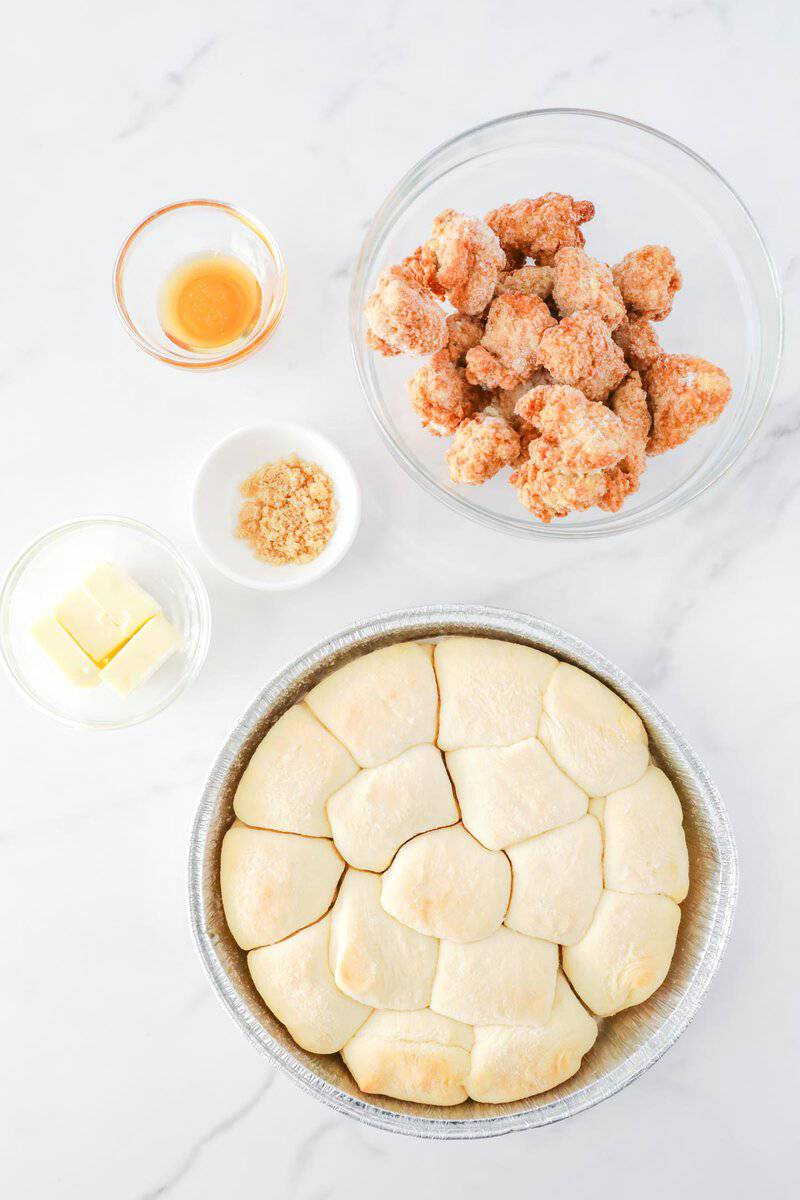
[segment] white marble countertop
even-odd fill
[[[798,960],[790,913],[800,905],[795,780],[797,689],[798,356],[791,339],[768,424],[733,475],[682,515],[634,535],[580,546],[522,544],[466,523],[425,495],[397,468],[368,419],[350,359],[345,322],[349,275],[366,223],[395,178],[438,141],[488,117],[535,106],[586,106],[630,115],[676,136],[710,159],[747,200],[783,278],[789,327],[800,306],[796,216],[800,170],[796,147],[798,13],[791,0],[746,5],[722,0],[554,4],[358,0],[345,6],[267,1],[21,6],[0,73],[5,167],[1,376],[7,432],[0,443],[1,567],[43,529],[72,516],[117,511],[156,525],[197,562],[210,591],[215,626],[207,666],[189,694],[155,722],[117,735],[78,735],[27,708],[3,675],[1,871],[4,983],[2,990],[4,1191],[9,1197],[202,1200],[206,1198],[480,1196],[490,1193],[632,1197],[788,1195],[797,1152],[788,1101],[796,1095]],[[445,601],[497,603],[553,620],[592,643],[647,687],[705,759],[730,808],[741,854],[742,892],[730,949],[701,1013],[669,1055],[627,1091],[580,1117],[545,1130],[479,1143],[424,1144],[365,1129],[323,1108],[269,1069],[219,1009],[195,956],[184,911],[187,831],[210,760],[235,718],[278,665],[348,621],[389,608]],[[237,369],[200,378],[153,363],[126,338],[111,304],[109,270],[121,235],[160,201],[200,194],[229,196],[263,217],[278,235],[290,267],[290,304],[270,347]],[[197,461],[220,436],[242,424],[286,412],[332,435],[361,470],[365,501],[362,531],[344,566],[290,599],[237,589],[205,563],[191,536],[187,501]]]

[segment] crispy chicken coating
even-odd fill
[[[600,501],[607,488],[606,471],[585,472],[569,465],[565,460],[560,447],[540,437],[530,444],[527,459],[521,463],[510,477],[510,481],[517,490],[519,500],[532,514],[545,523],[549,523],[554,517],[563,517],[574,511],[584,511]]]
[[[539,352],[542,365],[547,368],[556,381],[578,388],[590,400],[604,400],[629,372],[622,351],[613,340],[605,322],[593,312],[583,311],[563,319],[559,324],[545,330],[541,336]]]
[[[634,317],[623,321],[613,333],[614,340],[621,348],[631,371],[646,372],[661,352],[657,335],[650,321],[643,317]]]
[[[449,302],[459,311],[471,315],[483,312],[492,299],[499,272],[506,269],[506,258],[496,235],[485,221],[447,209],[435,217],[432,235],[424,248],[428,263],[433,264],[435,283],[443,292]]]
[[[520,292],[531,295],[535,295],[543,300],[547,300],[553,292],[554,274],[554,268],[545,266],[527,265],[517,269],[501,272],[495,288],[495,295],[501,295],[510,292]]]
[[[446,347],[439,351],[408,380],[407,385],[413,410],[420,418],[424,428],[436,436],[447,436],[454,433],[460,423],[473,413],[478,397],[478,390],[467,383],[464,370],[453,365]]]
[[[460,313],[452,313],[446,317],[447,335],[448,339],[447,348],[452,362],[458,366],[464,366],[466,362],[466,356],[468,351],[479,344],[483,336],[485,327],[484,323],[475,317],[466,316]]]
[[[481,345],[467,351],[466,360],[466,372],[468,381],[488,391],[493,391],[497,389],[511,390],[519,385],[519,378],[513,371],[502,365],[497,358]]]
[[[368,329],[367,340],[371,347],[384,354],[395,354],[405,352],[422,355],[434,353],[444,345],[447,339],[445,314],[429,291],[422,287],[412,271],[401,266],[388,268],[381,273],[376,286],[365,307]]]
[[[652,408],[653,426],[647,449],[649,455],[659,454],[684,443],[701,427],[717,420],[731,396],[731,384],[728,376],[722,369],[701,358],[687,355],[661,354],[646,373],[645,384]]]
[[[609,402],[612,410],[619,418],[625,428],[628,444],[627,453],[619,463],[606,472],[607,486],[605,494],[598,506],[605,511],[616,512],[620,510],[627,497],[637,491],[646,465],[646,448],[651,425],[651,417],[645,392],[638,372],[633,371],[612,395]]]
[[[606,406],[587,399],[577,388],[561,385],[535,386],[516,403],[516,414],[540,433],[543,440],[559,447],[561,460],[565,466],[578,471],[595,471],[613,467],[623,459],[628,448],[629,438],[622,420]]]
[[[626,309],[620,290],[614,282],[611,269],[608,265],[587,255],[581,247],[572,246],[560,249],[555,255],[554,278],[552,293],[560,316],[565,317],[581,311],[595,312],[613,331],[626,319]]]
[[[535,199],[523,199],[511,204],[507,204],[487,214],[486,221],[498,236],[505,251],[516,250],[536,259],[537,265],[552,266],[556,252],[564,246],[583,246],[585,241],[580,225],[594,217],[594,205],[588,201],[577,201],[571,196],[555,193],[548,193]]]
[[[665,319],[671,311],[674,295],[681,288],[682,278],[671,251],[666,246],[646,245],[626,255],[613,269],[613,277],[631,314],[642,316],[650,320],[659,321]]]
[[[457,483],[476,485],[488,481],[501,470],[517,461],[520,453],[520,439],[516,431],[498,414],[490,408],[462,422],[455,434],[446,456],[447,465],[452,480]]]
[[[491,389],[499,387],[507,390],[531,378],[539,365],[539,345],[543,332],[556,323],[545,303],[536,296],[513,292],[496,297],[489,310],[484,336],[480,347],[474,348],[467,353],[467,377],[469,381]]]

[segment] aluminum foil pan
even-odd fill
[[[689,745],[645,693],[620,670],[575,637],[535,618],[504,610],[470,606],[442,606],[389,613],[350,627],[319,644],[277,673],[243,715],[217,757],[205,787],[191,834],[189,865],[189,902],[191,923],[198,950],[216,994],[231,1017],[261,1053],[307,1091],[337,1111],[380,1129],[426,1138],[479,1138],[547,1125],[589,1108],[629,1085],[672,1046],[694,1016],[717,969],[729,936],[738,887],[736,850],[725,808],[708,774]],[[221,839],[233,819],[232,802],[238,781],[255,748],[273,722],[327,673],[361,654],[396,641],[431,638],[450,634],[467,634],[497,637],[537,647],[587,670],[613,688],[639,713],[648,729],[653,756],[670,776],[682,800],[690,861],[691,888],[684,904],[676,952],[667,980],[648,1002],[604,1022],[599,1039],[574,1078],[546,1094],[505,1105],[486,1105],[469,1101],[450,1109],[418,1105],[361,1093],[337,1056],[318,1056],[301,1050],[263,1004],[249,977],[245,956],[232,939],[223,917],[218,880]]]

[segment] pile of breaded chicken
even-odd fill
[[[456,484],[483,484],[507,467],[521,503],[543,523],[597,506],[615,513],[638,488],[649,457],[675,448],[720,416],[731,395],[730,379],[722,369],[697,356],[663,353],[653,324],[667,318],[682,281],[673,253],[665,245],[643,245],[612,266],[586,254],[583,225],[595,216],[593,203],[550,193],[498,207],[481,218],[447,209],[434,220],[431,237],[400,264],[383,270],[365,308],[368,345],[383,356],[408,354],[430,357],[407,382],[413,410],[431,435],[452,438],[445,457],[450,476]]]

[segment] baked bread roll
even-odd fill
[[[329,961],[337,987],[350,997],[375,1008],[412,1010],[426,1007],[429,1003],[438,954],[436,941],[398,922],[383,909],[380,902],[381,876],[348,868],[331,914]]]
[[[459,942],[475,941],[487,937],[501,925],[507,909],[511,886],[511,871],[509,861],[503,853],[485,850],[460,824],[419,835],[400,848],[392,864],[382,877],[381,902],[385,911],[410,928],[431,936]]]
[[[582,1058],[594,1044],[598,1033],[598,1025],[572,992],[563,975],[559,972],[556,983],[554,1001],[549,1019],[545,1024],[518,1026],[476,1026],[470,1070],[466,1083],[468,1094],[476,1101],[488,1103],[507,1103],[542,1093],[564,1082],[579,1070]]]
[[[441,941],[430,1006],[433,1011],[469,1024],[510,1025],[547,1022],[552,1008],[559,958],[558,946],[552,942],[529,937],[502,926],[487,938],[467,943]]]
[[[457,794],[465,827],[487,848],[499,850],[580,817],[587,812],[588,797],[556,764],[536,737],[532,737],[506,747],[465,748],[447,753],[446,760]]]
[[[556,666],[558,660],[533,648],[495,639],[449,636],[436,645],[434,658],[441,699],[438,744],[445,751],[464,747],[508,745],[535,736],[540,715],[544,688]]]
[[[402,844],[421,832],[452,824],[459,820],[459,811],[441,753],[432,745],[422,745],[411,748],[384,765],[362,771],[328,800],[327,811],[337,849],[351,866],[372,871],[384,871]]]
[[[388,761],[415,745],[435,742],[438,714],[438,691],[432,664],[432,646],[407,641],[386,647],[354,660],[321,681],[306,697],[306,702],[315,715],[345,746],[361,767],[374,767]]]
[[[634,783],[645,773],[649,759],[647,733],[639,716],[612,691],[588,673],[569,664],[560,663],[550,679],[544,694],[543,707],[538,736],[558,765],[590,796],[601,796]]]
[[[513,873],[512,897],[505,920],[506,925],[533,938],[542,938],[565,945],[572,945],[583,937],[591,923],[603,887],[602,842],[599,824],[594,817],[589,815],[511,847],[508,851]]]
[[[299,703],[282,715],[267,733],[255,751],[240,780],[234,799],[234,811],[242,821],[252,826],[319,837],[331,837],[331,830],[325,808],[328,798],[358,773],[358,766],[345,748],[317,720],[306,705]]]
[[[422,1104],[449,1105],[459,1104],[467,1098],[465,1083],[470,1067],[470,1050],[474,1041],[471,1027],[426,1010],[410,1012],[375,1012],[342,1050],[342,1056],[362,1092],[375,1093]]]
[[[660,769],[651,764],[637,783],[592,802],[592,810],[603,825],[605,884],[610,890],[629,893],[662,893],[679,903],[687,896],[689,883],[688,854],[684,832],[682,807],[672,784]]]
[[[562,950],[563,968],[579,997],[598,1016],[608,1016],[646,1001],[665,979],[673,956],[681,912],[675,901],[661,895],[634,895],[604,890],[591,925],[581,941]]]
[[[273,943],[314,922],[327,911],[333,900],[336,887],[344,869],[344,863],[330,840],[251,828],[236,820],[224,836],[221,849],[220,877],[221,895],[226,921],[237,944],[245,951]]]
[[[330,913],[316,923],[275,944],[250,951],[248,955],[248,967],[256,988],[266,1004],[299,1045],[310,1052],[328,1054],[337,1052],[366,1020],[372,1010],[342,993],[336,986],[329,964],[328,954],[331,919]]]

